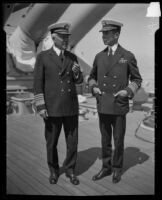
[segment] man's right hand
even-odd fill
[[[45,119],[47,119],[48,115],[46,110],[43,110],[40,114],[41,117]]]
[[[102,94],[99,88],[98,87],[94,87],[93,90],[94,95],[98,95],[97,94],[101,95]]]

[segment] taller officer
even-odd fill
[[[129,99],[133,98],[134,94],[141,85],[142,79],[138,69],[136,60],[133,54],[122,47],[118,43],[121,28],[123,24],[119,22],[111,20],[102,20],[102,29],[99,31],[102,32],[102,37],[104,44],[108,46],[102,51],[96,55],[94,60],[93,67],[90,73],[88,81],[91,88],[92,86],[92,92],[95,97],[96,95],[97,102],[97,106],[99,117],[99,125],[101,134],[102,152],[102,168],[100,172],[93,176],[93,181],[100,179],[105,176],[113,174],[113,183],[116,183],[120,181],[122,173],[123,162],[124,146],[124,139],[126,127],[126,114],[129,110]],[[114,144],[115,150],[114,151],[113,160],[112,157],[112,134],[113,132]]]
[[[62,125],[64,129],[67,148],[67,152],[66,157],[64,164],[66,172],[66,176],[70,178],[71,183],[75,185],[79,184],[79,180],[75,174],[75,168],[77,156],[78,134],[78,118],[79,110],[77,93],[75,84],[79,84],[83,82],[83,77],[82,73],[78,64],[77,57],[73,54],[67,50],[70,32],[69,33],[70,23],[60,23],[52,24],[49,28],[54,44],[52,48],[48,50],[40,52],[37,57],[35,66],[34,71],[34,87],[35,99],[37,110],[41,117],[43,117],[45,124],[45,135],[47,150],[47,158],[48,166],[50,171],[50,175],[49,180],[51,184],[56,184],[58,180],[59,176],[59,167],[57,147],[58,139],[61,131]]]

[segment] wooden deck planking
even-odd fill
[[[69,179],[65,178],[64,174],[63,176],[62,174],[59,178],[58,183],[56,183],[60,186],[61,186],[68,191],[72,192],[71,193],[71,195],[73,195],[86,196],[86,192],[85,194],[84,190],[79,190],[79,188],[78,188],[79,186],[74,186],[70,183]],[[39,170],[39,172],[45,175],[48,180],[49,173],[47,169],[47,168],[43,170]]]
[[[14,180],[13,182],[13,177],[12,173],[14,172],[11,171],[6,174],[8,174],[7,181],[7,188],[9,192],[8,194],[23,194],[25,193],[21,190],[20,189],[20,188],[16,186],[18,185],[16,185]],[[9,169],[8,170],[9,172]]]
[[[21,152],[16,152],[16,156],[17,155]],[[30,163],[29,163],[30,165],[32,164]],[[36,164],[35,162],[34,166]],[[25,158],[24,157],[24,159],[25,159]],[[23,161],[24,163],[24,160]],[[29,161],[30,161],[30,160],[29,159]],[[84,163],[83,162],[83,164],[84,164]],[[45,167],[45,166],[44,165],[44,167]],[[95,173],[96,173],[96,172],[95,171]]]
[[[32,176],[33,176],[38,179],[38,180],[46,185],[49,185],[48,180],[49,173],[47,169],[46,170],[45,165],[41,167],[40,166],[40,161],[39,163],[37,162],[32,163],[32,161],[21,158],[21,160],[17,160],[16,162],[19,168],[24,168],[24,166],[30,166],[27,168],[25,168],[25,171],[30,174],[32,169]],[[83,186],[85,185],[80,185],[81,189],[79,190],[84,190],[84,192],[88,190],[92,194],[97,195],[96,191],[90,188]],[[65,179],[61,178],[63,177],[62,175],[59,179],[59,184],[60,182],[60,180],[64,180],[61,185],[62,187],[62,184],[69,188],[71,187],[71,183],[68,187],[69,182],[68,180],[68,184],[66,183],[67,181],[66,177]],[[38,172],[39,169],[39,172],[43,172],[44,176],[45,174],[46,179],[44,180],[40,180],[40,176]],[[15,152],[15,153],[14,157],[12,153],[12,155],[13,163],[15,159],[16,161],[16,155],[20,153],[21,152]],[[81,195],[83,195],[83,193],[82,193],[75,188],[75,193]],[[56,194],[66,194],[61,191],[60,191]],[[43,192],[45,193],[43,194],[49,194],[47,193]],[[55,190],[57,186],[58,185],[56,185]],[[74,191],[73,187],[72,190],[73,191]],[[50,192],[49,193],[50,195]]]
[[[13,170],[11,166],[7,166],[7,177],[11,177],[9,178],[13,180],[11,181],[15,184],[11,187],[15,187],[16,184],[16,187],[20,188],[18,189],[24,192],[24,194],[31,195],[39,195],[40,193],[33,189],[34,188],[30,186],[29,183],[25,182],[22,178],[21,175],[18,175],[16,174],[14,168]],[[7,194],[14,194],[10,192],[12,191],[10,189],[9,191],[7,187]],[[7,179],[7,183],[9,180],[10,179]],[[17,194],[21,194],[22,192],[21,193],[17,193]]]
[[[79,140],[82,145],[82,140],[85,140],[85,137],[90,144],[91,142],[91,140],[96,143],[100,145],[100,141],[101,135],[100,135],[98,127],[97,128],[97,129],[94,134],[94,130],[92,131],[86,129],[86,126],[82,126],[83,131],[81,132],[88,132],[86,135],[85,133],[83,138],[79,132]],[[130,130],[128,125],[127,126],[127,132],[126,130],[127,141],[134,146],[135,145],[142,147],[143,147],[143,141],[139,140],[140,139],[134,138],[132,141],[132,137],[134,137],[134,134],[132,134],[132,129]],[[44,130],[43,121],[39,120],[39,129],[40,131],[43,135],[44,137]],[[134,131],[137,126],[136,127],[136,123],[137,119],[135,122],[134,119],[132,119],[133,123],[131,126],[132,128],[134,124],[135,124],[134,128],[133,129]],[[146,147],[150,148],[150,144],[145,143],[145,149]],[[90,124],[90,122],[88,121],[84,121],[86,122],[81,122],[86,125],[86,123]],[[32,120],[29,120],[26,124],[30,122],[32,123]],[[92,134],[94,138],[94,139],[97,138],[95,139],[97,140],[92,140]],[[25,123],[21,121],[23,120],[18,120],[22,123],[25,124]],[[96,119],[97,125],[98,123],[98,119]],[[129,125],[129,117],[128,119],[128,123]],[[38,131],[37,134],[39,133],[40,136],[40,134]],[[38,127],[37,125],[35,128]],[[94,121],[91,122],[94,123]],[[28,117],[27,120],[29,119]],[[137,120],[139,121],[139,119]],[[131,114],[130,115],[131,117]],[[28,125],[29,127],[29,124]]]
[[[14,143],[13,148],[14,146],[16,151],[17,150],[15,153],[15,156],[20,155],[24,153],[24,151],[22,151],[23,149],[17,146],[15,147],[15,146],[16,144]],[[83,187],[85,191],[86,190],[88,189],[93,195],[97,195],[96,191],[91,189],[92,188],[84,188],[84,185],[82,185],[81,187],[83,190]],[[22,140],[21,142],[20,136],[18,139],[17,137],[15,141],[12,140],[12,142],[14,142],[18,143],[17,144],[17,145],[21,144]],[[26,159],[25,157],[25,160],[23,159],[25,155],[26,156],[26,152],[23,157],[22,157],[20,161],[23,161],[23,162],[27,160]],[[33,156],[31,154],[32,157],[29,156],[29,162],[30,160],[30,159],[34,161],[35,157],[36,158],[35,156],[33,160]],[[15,134],[17,134],[15,131],[15,133],[12,131],[15,137]],[[27,163],[31,165],[33,163]],[[12,143],[9,145],[12,146]],[[60,157],[60,153],[59,151],[59,155]],[[34,165],[35,167],[36,162]],[[21,151],[18,151],[19,149]],[[27,155],[29,155],[28,153]],[[22,165],[21,167],[23,167]],[[27,143],[28,145],[28,142]]]
[[[8,160],[8,165],[12,168],[17,176],[21,176],[22,180],[30,185],[38,194],[42,195],[47,194],[52,195],[50,194],[55,194],[55,193],[47,189],[46,186],[39,182],[38,179],[35,179],[34,174],[36,174],[30,171],[29,173],[28,169],[29,170],[28,166],[20,165],[19,166],[19,162],[17,162],[15,163],[13,159],[11,161],[11,158],[9,162]],[[24,193],[26,188],[20,187],[23,189]],[[31,168],[30,170],[32,170]]]
[[[47,165],[45,160],[46,156],[46,153],[43,122],[40,118],[31,115],[20,118],[19,117],[8,119],[8,123],[10,123],[10,126],[8,126],[8,140],[11,140],[14,144],[13,147],[10,142],[8,143],[10,154],[14,149],[14,145],[22,146],[20,147],[24,149],[30,153],[24,153],[25,159],[27,155],[31,161],[35,163],[38,162],[37,165],[41,164],[42,168],[40,168],[42,172],[46,174],[46,181],[48,186],[48,172]],[[98,160],[98,155],[94,158],[93,163],[89,161],[89,165],[83,173],[79,175],[80,180],[82,180],[80,185],[76,187],[78,191],[76,191],[67,178],[63,174],[59,179],[60,182],[67,191],[69,190],[72,195],[97,195],[110,194],[108,195],[117,194],[142,194],[147,193],[152,190],[153,180],[150,184],[149,191],[147,186],[145,178],[148,176],[144,175],[144,184],[143,182],[145,188],[135,187],[141,180],[143,177],[142,175],[140,180],[137,179],[136,182],[133,182],[131,187],[126,181],[130,179],[131,183],[131,177],[125,175],[131,175],[131,173],[127,173],[127,171],[123,174],[121,182],[115,185],[111,183],[111,176],[103,179],[94,183],[91,181],[91,177],[100,169],[101,165],[101,160]],[[78,150],[79,150],[78,157],[82,161],[78,167],[83,167],[91,158],[92,153],[99,153],[100,149],[100,134],[98,129],[97,131],[98,124],[96,123],[97,119],[95,119],[80,123],[79,135],[79,139]],[[65,143],[64,134],[61,134],[58,145],[59,158],[62,163],[65,156]],[[135,176],[140,175],[142,169],[143,163],[138,166],[133,167],[128,170],[130,172],[135,173]],[[140,141],[143,145],[142,145],[142,150],[146,151],[152,149],[153,144],[146,145],[147,147],[146,149],[144,143]],[[127,140],[128,137],[126,135],[126,143],[128,147],[130,146]],[[21,157],[20,162],[25,162]],[[130,139],[134,140],[133,134]],[[135,148],[139,148],[135,144]],[[154,163],[150,170],[152,170]],[[146,172],[149,168],[145,169]],[[19,123],[22,126],[18,126]],[[90,151],[91,149],[96,151]],[[34,158],[32,156],[34,152]],[[30,165],[33,163],[27,163]],[[145,174],[144,171],[143,169],[143,174]],[[15,143],[17,140],[17,144]],[[37,175],[39,176],[39,172]]]
[[[58,195],[71,195],[73,194],[66,190],[62,187],[62,183],[61,185],[58,185],[58,184],[53,187],[53,186],[49,184],[48,178],[48,174],[40,173],[41,171],[45,171],[46,169],[41,165],[35,161],[36,162],[31,162],[33,161],[25,159],[22,158],[18,160],[16,158],[16,154],[19,153],[17,154],[21,153],[16,151],[14,152],[16,153],[12,154],[12,158],[9,159],[12,160],[13,165],[17,165],[18,169],[22,169],[24,170],[19,173],[22,175],[24,174],[24,172],[29,176],[32,176],[33,178],[30,182],[29,180],[30,178],[28,177],[27,180],[33,185],[35,182],[36,180],[36,183],[43,185],[44,188],[48,187],[48,190],[44,190],[43,192],[44,196],[46,194],[53,195],[57,194]],[[25,179],[26,181],[26,176],[22,176],[24,180]],[[11,163],[8,163],[8,165],[11,165]],[[59,179],[59,182],[63,180]],[[17,169],[16,171],[18,171]]]
[[[106,190],[117,194],[144,194],[143,192],[138,189],[138,191],[133,185],[133,187],[126,183],[122,182],[117,184],[113,184],[112,181],[112,176],[108,176],[96,182],[97,184],[102,186],[108,189]],[[88,180],[92,181],[92,176],[100,169],[99,167],[97,171],[92,167],[88,169],[89,170],[85,172],[85,175]],[[99,164],[100,161],[98,159],[95,163],[96,164],[94,165]]]
[[[150,186],[150,182],[147,182],[146,177],[141,174],[141,175],[132,176],[128,173],[127,175],[123,176],[123,183],[126,183],[130,185],[131,186],[132,186],[141,191],[145,194],[153,194],[154,192],[154,186],[153,188],[151,184]],[[152,180],[151,182],[153,182]]]
[[[12,153],[12,159],[13,157],[16,161],[16,157],[19,157],[19,160],[16,162],[18,166],[26,171],[26,173],[30,174],[38,180],[36,181],[42,182],[42,184],[46,184],[44,186],[46,185],[52,187],[52,185],[50,185],[48,180],[49,174],[48,170],[47,169],[46,163],[42,164],[41,160],[36,159],[38,160],[33,161],[24,157],[23,158],[23,153],[21,157],[20,155],[21,151],[20,153],[18,150],[15,150],[15,153]],[[63,188],[62,184],[58,186],[58,183],[55,187],[55,190],[52,190],[57,193],[55,194],[67,195],[71,195],[74,193],[69,193],[69,191],[66,191],[65,188]],[[62,179],[59,179],[59,183],[62,182]],[[46,173],[39,173],[43,171],[46,171]],[[27,166],[28,166],[28,168],[24,167]],[[43,174],[43,176],[40,175]],[[47,194],[49,193],[44,193]],[[18,155],[20,156],[17,156]]]
[[[36,178],[37,177],[39,179],[39,174],[36,173],[37,172],[36,170],[42,167],[42,161],[44,161],[44,159],[40,158],[39,160],[39,156],[37,159],[37,156],[33,157],[31,157],[35,159],[30,159],[30,156],[28,156],[28,159],[26,159],[25,155],[32,155],[30,154],[26,154],[26,150],[24,151],[22,151],[23,149],[19,147],[18,148],[19,143],[15,144],[14,142],[14,144],[10,143],[10,147],[13,148],[12,156],[16,156],[14,158],[19,160],[20,161],[16,163],[19,165],[21,165],[21,168],[24,168],[26,171],[25,166],[32,166],[28,172],[28,173],[32,173],[35,177],[35,174],[37,174]],[[62,187],[59,187],[58,190],[59,188],[58,194],[67,195],[69,195],[67,191],[66,194],[64,190],[65,189],[61,190]],[[50,185],[48,181],[48,176],[44,178],[46,178],[45,184]],[[47,169],[47,165],[45,161],[44,163],[44,167],[43,171],[46,167]],[[44,180],[40,180],[41,182],[45,182],[44,181]],[[57,184],[55,188],[57,189]],[[10,157],[9,155],[8,158]],[[45,159],[45,156],[44,157]]]
[[[34,148],[33,144],[30,144],[30,142],[27,142],[26,146],[28,144],[32,145],[28,148],[32,148],[33,145],[33,149]],[[17,138],[16,139],[17,142],[23,142],[19,140],[23,137],[19,138],[21,137]],[[86,153],[85,158],[87,162],[88,160],[87,156],[88,156]],[[145,170],[144,168],[144,173],[147,172],[146,168]],[[39,156],[40,153],[39,153],[35,156]],[[31,160],[33,156],[31,154]],[[137,170],[140,169],[142,168],[137,168]],[[144,177],[147,179],[148,176]],[[19,143],[17,144],[22,144],[20,143]],[[41,150],[41,145],[40,148]],[[60,155],[60,150],[59,153]],[[16,134],[15,132],[14,134]],[[25,141],[26,141],[26,140],[25,139]],[[39,141],[38,142],[39,144]],[[24,147],[24,144],[23,145]],[[36,145],[37,147],[37,144]],[[44,153],[44,155],[45,155],[45,154]],[[84,163],[83,162],[83,164],[84,164]]]
[[[29,157],[28,161],[24,156],[26,156],[26,152],[23,156],[23,153],[25,151],[22,151],[23,149],[17,146],[15,147],[16,144],[14,142],[14,146],[12,143],[11,142],[10,147],[12,147],[12,144],[15,152],[12,152],[12,157],[14,153],[15,155],[14,154],[16,160],[16,156],[19,157],[19,161],[20,163],[22,162],[26,162],[25,165],[30,166],[30,165],[34,165],[34,166],[32,166],[33,169],[34,167],[36,165],[36,161],[34,161],[33,159],[33,155],[32,157]],[[81,188],[87,191],[87,188],[90,193],[91,191],[91,194],[96,195],[97,195],[96,190],[92,190],[90,187],[89,189],[87,185],[86,187],[83,185],[81,185]],[[21,142],[20,137],[17,141],[16,139],[17,145],[21,144],[18,142]],[[38,167],[40,163],[41,165],[41,160],[38,164]],[[22,157],[17,155],[21,155],[22,153]],[[32,163],[32,159],[34,162],[34,164]],[[60,151],[59,153],[59,158],[60,156]],[[23,167],[23,166],[24,165],[20,166]],[[35,156],[34,158],[36,158]],[[46,167],[45,165],[44,167]]]

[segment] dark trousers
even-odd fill
[[[115,168],[122,169],[123,165],[124,147],[124,139],[126,127],[126,115],[113,115],[103,114],[99,113],[99,124],[101,135],[102,152],[103,168],[111,168],[111,167]],[[113,160],[112,157],[112,144],[111,139],[112,141],[112,136],[113,134],[114,144],[114,149]]]
[[[76,114],[75,116],[59,117],[48,117],[45,121],[44,119],[45,125],[45,135],[47,151],[47,160],[50,171],[54,169],[55,170],[59,169],[58,153],[57,149],[58,139],[59,138],[62,126],[63,124],[67,149],[66,154],[66,158],[64,162],[64,166],[66,171],[70,173],[71,172],[73,172],[76,164],[77,155],[78,135],[78,117]]]

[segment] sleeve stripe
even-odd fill
[[[43,94],[41,97],[41,95],[39,96],[35,96],[35,98],[44,98]]]
[[[42,93],[38,93],[40,94],[36,94],[35,96],[43,96],[45,94]]]
[[[132,91],[134,94],[136,90],[133,86],[134,85],[128,85],[128,86]]]
[[[36,97],[35,96],[35,100],[38,101],[43,99],[44,101],[44,97],[38,97],[40,98]]]
[[[42,105],[45,104],[44,100],[43,99],[41,100],[36,100],[35,102],[36,106]]]
[[[138,89],[138,85],[134,82],[132,82],[132,85],[137,89]]]
[[[132,91],[134,93],[137,91],[138,87],[138,86],[135,82],[131,82],[128,86]]]
[[[39,94],[35,95],[35,98],[44,98],[44,95],[42,94]]]
[[[42,110],[38,112],[38,114],[42,114],[46,112],[46,109],[42,109]]]
[[[35,104],[37,107],[43,105],[41,106],[45,105],[44,96],[42,93],[40,94],[38,94],[34,96],[35,102]]]

